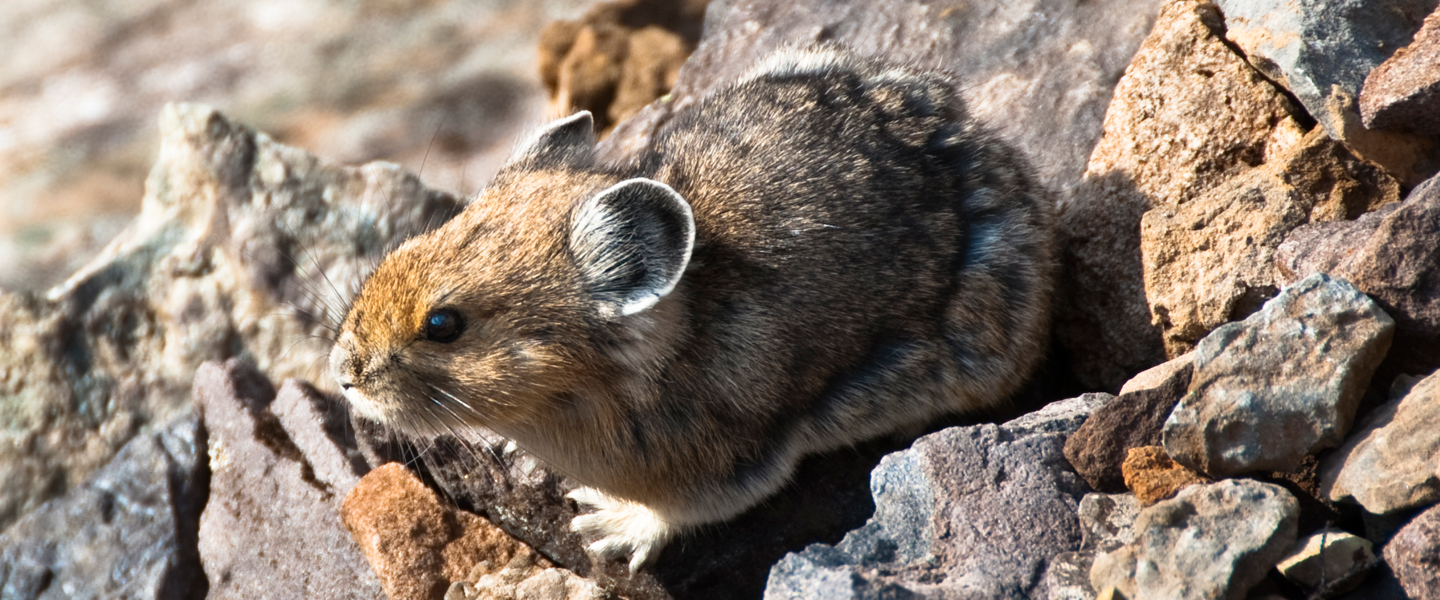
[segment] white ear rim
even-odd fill
[[[598,204],[601,200],[625,187],[638,184],[644,184],[660,190],[670,197],[685,225],[684,251],[672,276],[661,286],[646,294],[635,297],[620,305],[619,316],[630,316],[652,307],[662,298],[673,292],[682,278],[692,257],[696,238],[696,232],[693,209],[688,201],[671,187],[664,183],[652,179],[640,177],[621,181],[595,194],[586,200],[581,209],[582,214],[590,215],[589,219],[605,219],[610,217],[609,210],[602,206],[587,206],[593,204]],[[591,224],[583,224],[578,228],[586,232],[598,228]]]

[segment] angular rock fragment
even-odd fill
[[[344,498],[340,516],[381,581],[387,597],[393,600],[428,600],[444,595],[452,583],[491,574],[519,557],[520,563],[546,570],[553,566],[527,546],[515,540],[481,517],[447,506],[413,474],[398,463],[389,463],[372,471],[359,481]],[[485,566],[473,572],[484,561]]]
[[[1172,497],[1179,491],[1191,485],[1210,482],[1209,478],[1184,467],[1170,459],[1161,446],[1144,446],[1130,449],[1122,468],[1126,486],[1134,493],[1137,501],[1143,506],[1149,506]]]
[[[1168,355],[1177,356],[1191,350],[1196,342],[1219,325],[1246,317],[1278,291],[1274,267],[1274,252],[1290,231],[1307,222],[1351,219],[1399,199],[1399,183],[1373,164],[1356,158],[1343,146],[1316,129],[1296,148],[1215,187],[1183,204],[1159,207],[1144,214],[1140,227],[1147,298],[1155,323],[1162,328]]]
[[[1299,507],[1294,498],[1279,486],[1247,480],[1229,480],[1186,488],[1175,497],[1142,510],[1135,521],[1136,542],[1096,558],[1091,571],[1091,586],[1100,591],[1112,586],[1131,600],[1243,599],[1247,591],[1264,578],[1268,570],[1282,558],[1295,542]]]
[[[515,555],[504,568],[496,571],[486,562],[477,564],[465,581],[453,583],[445,595],[445,600],[604,600],[610,597],[593,582],[562,568],[544,567],[533,553],[521,553]]]
[[[139,600],[205,597],[206,583],[196,548],[196,531],[207,494],[206,436],[196,416],[183,416],[153,434],[137,436],[88,481],[25,516],[0,534],[0,597],[12,600],[65,597],[74,598],[131,598]]]
[[[813,544],[800,553],[791,553],[771,569],[765,598],[854,598],[928,596],[964,598],[1019,598],[1046,597],[1044,572],[1053,556],[1080,548],[1081,535],[1075,509],[1086,488],[1062,457],[1063,432],[1039,430],[1032,421],[1018,429],[991,425],[951,428],[921,438],[908,450],[887,456],[872,474],[871,485],[877,507],[874,517],[863,527],[851,532],[836,546]],[[1086,402],[1079,397],[1060,404]]]
[[[1119,395],[1161,387],[1174,379],[1179,378],[1183,380],[1183,386],[1188,388],[1189,380],[1193,370],[1193,352],[1189,352],[1166,362],[1136,374],[1121,387]]]
[[[1078,514],[1082,531],[1082,550],[1109,552],[1133,542],[1137,533],[1134,528],[1134,521],[1142,507],[1136,497],[1131,494],[1107,494],[1091,493],[1084,496],[1078,508]]]
[[[1359,95],[1359,106],[1365,127],[1372,129],[1396,129],[1424,135],[1440,134],[1440,72],[1433,67],[1440,62],[1440,12],[1428,16],[1410,44],[1398,50],[1383,63],[1368,74]]]
[[[1117,492],[1127,489],[1121,468],[1129,450],[1136,447],[1158,445],[1161,441],[1162,430],[1166,417],[1188,389],[1192,368],[1187,364],[1173,372],[1170,378],[1156,387],[1125,394],[1099,407],[1066,441],[1065,456],[1076,470],[1096,491]]]
[[[1117,86],[1105,119],[1104,134],[1095,147],[1081,181],[1061,209],[1059,225],[1068,239],[1062,272],[1069,289],[1056,321],[1057,338],[1076,358],[1075,370],[1083,383],[1114,390],[1134,373],[1166,359],[1160,329],[1153,324],[1146,293],[1139,232],[1142,214],[1155,207],[1176,207],[1297,144],[1305,131],[1291,114],[1299,108],[1227,46],[1220,12],[1212,3],[1186,0],[1168,4]]]
[[[1333,501],[1355,501],[1372,514],[1385,514],[1434,503],[1440,500],[1440,372],[1424,379],[1373,412],[1348,437],[1344,445],[1326,457],[1321,466],[1321,490]]]
[[[92,262],[46,294],[0,294],[0,432],[0,528],[106,462],[130,437],[189,409],[191,380],[201,362],[240,356],[278,377],[316,375],[328,348],[326,328],[339,318],[350,288],[393,243],[444,221],[459,205],[457,198],[427,189],[393,164],[341,167],[277,143],[199,105],[170,105],[161,113],[161,154],[148,179],[142,214]]]
[[[1223,325],[1201,341],[1196,349],[1195,370],[1188,394],[1178,403],[1164,425],[1163,446],[1176,462],[1214,477],[1258,471],[1294,471],[1308,454],[1339,445],[1351,427],[1360,397],[1390,344],[1395,324],[1375,303],[1347,282],[1316,274],[1287,288],[1242,322]]]
[[[1376,558],[1370,541],[1337,529],[1326,529],[1299,539],[1290,553],[1277,564],[1277,568],[1284,577],[1308,592],[1320,592],[1323,597],[1331,597],[1356,588],[1375,565]]]
[[[210,497],[199,523],[199,551],[209,583],[209,598],[375,598],[382,594],[381,586],[339,518],[341,500],[364,473],[326,430],[322,397],[303,383],[288,382],[277,395],[263,375],[233,358],[225,363],[204,363],[195,375],[195,398],[209,433]]]
[[[1249,61],[1271,78],[1288,88],[1333,139],[1345,141],[1365,158],[1381,164],[1402,179],[1407,179],[1411,167],[1423,151],[1425,142],[1408,136],[1367,130],[1362,126],[1356,102],[1367,75],[1403,46],[1408,45],[1424,19],[1436,6],[1435,0],[1215,0],[1225,14],[1226,36],[1244,52]]]
[[[1420,513],[1396,534],[1384,547],[1383,556],[1410,598],[1418,600],[1431,600],[1440,599],[1440,505]]]

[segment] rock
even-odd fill
[[[1216,0],[1224,14],[1228,38],[1238,46],[1258,69],[1291,91],[1333,139],[1344,141],[1362,156],[1385,166],[1390,172],[1408,183],[1415,162],[1428,147],[1428,143],[1406,135],[1369,131],[1362,126],[1356,100],[1367,75],[1400,48],[1408,44],[1426,16],[1437,6],[1435,0],[1395,0],[1375,1],[1353,0]]]
[[[1191,485],[1211,482],[1208,478],[1175,462],[1167,455],[1162,447],[1156,446],[1130,448],[1122,467],[1125,484],[1135,495],[1138,502],[1143,506],[1149,506],[1172,497],[1181,490]]]
[[[1094,149],[1079,185],[1062,208],[1058,224],[1068,239],[1061,272],[1069,291],[1057,315],[1057,339],[1073,356],[1075,373],[1085,385],[1115,390],[1131,375],[1166,359],[1160,329],[1153,324],[1146,294],[1139,233],[1142,214],[1157,206],[1176,207],[1296,144],[1304,132],[1291,113],[1297,110],[1284,95],[1226,45],[1220,13],[1212,3],[1184,0],[1168,4],[1115,90],[1102,135]]]
[[[1134,521],[1142,507],[1136,497],[1131,494],[1111,494],[1089,493],[1084,496],[1079,505],[1078,514],[1082,531],[1082,550],[1109,552],[1133,542],[1137,533],[1134,527]]]
[[[1367,75],[1359,95],[1359,108],[1365,127],[1372,129],[1396,129],[1424,135],[1440,134],[1440,75],[1433,66],[1440,63],[1440,13],[1433,13],[1427,17],[1409,45],[1401,48]]]
[[[1196,349],[1195,370],[1188,394],[1178,403],[1164,425],[1163,447],[1176,462],[1213,477],[1257,471],[1294,471],[1308,454],[1339,445],[1351,427],[1360,397],[1390,344],[1395,324],[1375,303],[1347,282],[1316,274],[1286,288],[1245,321],[1223,325],[1201,341]]]
[[[1100,590],[1113,586],[1131,600],[1241,599],[1295,543],[1298,506],[1293,498],[1279,486],[1247,480],[1227,480],[1207,485],[1191,486],[1175,497],[1142,510],[1134,523],[1138,536],[1134,543],[1096,558],[1090,575],[1093,588]]]
[[[1356,158],[1343,146],[1316,129],[1295,149],[1231,179],[1178,206],[1162,206],[1145,213],[1140,226],[1146,292],[1154,322],[1161,327],[1168,355],[1175,356],[1191,351],[1197,341],[1222,324],[1245,318],[1279,290],[1274,270],[1274,252],[1290,231],[1307,222],[1350,219],[1400,199],[1398,183],[1376,166]]]
[[[492,573],[487,563],[478,564],[466,581],[454,583],[445,595],[445,600],[602,600],[609,597],[592,582],[563,569],[551,567],[545,568],[536,563],[534,553],[516,555],[504,568]]]
[[[1105,492],[1118,492],[1126,489],[1121,467],[1129,450],[1136,447],[1158,445],[1161,441],[1162,429],[1166,418],[1175,405],[1188,389],[1192,368],[1187,364],[1176,369],[1168,380],[1157,387],[1123,395],[1100,407],[1066,440],[1065,453],[1067,459],[1093,489]]]
[[[1275,566],[1284,577],[1308,592],[1321,591],[1324,597],[1332,597],[1357,587],[1374,566],[1376,561],[1371,542],[1365,539],[1337,529],[1325,529],[1300,539],[1285,558]]]
[[[1035,430],[1033,422],[1015,430],[1007,424],[950,428],[918,439],[911,449],[886,456],[870,478],[877,511],[865,526],[847,534],[838,545],[813,544],[800,553],[789,554],[771,569],[765,598],[856,598],[929,596],[953,598],[1018,598],[1047,597],[1044,574],[1052,556],[1077,549],[1082,539],[1075,508],[1086,488],[1062,458],[1063,432]],[[1064,403],[1086,402],[1077,398]]]
[[[1383,554],[1386,561],[1409,596],[1417,600],[1432,600],[1440,598],[1440,507],[1432,507],[1418,515],[1395,535],[1384,547]]]
[[[619,0],[594,5],[580,19],[552,21],[541,33],[539,66],[541,79],[550,93],[553,113],[565,115],[580,110],[590,110],[594,116],[597,129],[604,133],[667,93],[675,85],[681,67],[699,39],[702,19],[708,0],[687,0],[683,2],[665,2],[654,0]]]
[[[306,0],[280,9],[244,0],[218,0],[197,4],[183,0],[100,0],[79,4],[62,0],[37,0],[0,12],[0,56],[11,57],[0,66],[0,87],[8,90],[0,105],[6,123],[0,149],[0,289],[42,291],[60,282],[99,252],[140,212],[144,181],[161,139],[152,124],[165,103],[180,100],[209,103],[285,142],[352,165],[384,159],[405,165],[435,188],[468,194],[489,178],[512,149],[514,139],[546,118],[546,93],[535,77],[535,39],[546,22],[584,10],[588,0],[554,0],[541,3],[382,1],[375,3],[333,3]]]
[[[1383,208],[1375,214],[1368,214],[1355,221],[1314,224],[1297,228],[1277,250],[1277,269],[1279,280],[1287,284],[1315,273],[1323,273],[1350,281],[1372,298],[1397,322],[1394,343],[1382,373],[1392,377],[1399,373],[1427,373],[1440,367],[1440,179],[1433,179],[1415,188],[1400,206]]]
[[[135,437],[106,465],[74,490],[41,506],[0,533],[0,595],[9,600],[68,597],[85,598],[177,599],[205,597],[206,585],[196,547],[196,530],[207,495],[206,439],[195,415],[183,415],[156,432]]]
[[[1094,552],[1079,551],[1081,552],[1062,552],[1051,559],[1042,581],[1043,589],[1048,591],[1047,600],[1094,600],[1096,594],[1089,584],[1089,573],[1094,557]]]
[[[515,540],[481,517],[442,504],[436,494],[399,463],[389,463],[370,472],[355,485],[344,498],[340,516],[379,578],[387,597],[393,600],[426,600],[444,595],[451,583],[492,574],[517,558],[534,568],[547,569],[554,566],[527,546]],[[486,563],[479,573],[471,574],[482,561]]]
[[[1183,373],[1183,386],[1188,387],[1190,375],[1193,371],[1193,352],[1189,352],[1139,373],[1126,382],[1120,389],[1120,395],[1161,387],[1174,378],[1179,377]]]
[[[340,520],[341,500],[363,474],[327,430],[323,415],[340,407],[322,404],[327,401],[306,385],[289,380],[277,395],[263,375],[234,358],[222,364],[207,361],[195,374],[195,398],[209,434],[210,498],[199,521],[198,548],[209,583],[209,598],[303,597],[330,598],[377,598],[382,592],[380,583]]]
[[[1440,372],[1429,376],[1367,416],[1339,449],[1325,458],[1321,470],[1322,492],[1333,501],[1351,501],[1359,503],[1369,512],[1377,514],[1391,513],[1440,501],[1440,437],[1436,433],[1440,428]]]
[[[441,222],[459,206],[455,197],[429,190],[393,165],[338,167],[231,122],[209,108],[171,104],[160,117],[164,146],[149,178],[143,214],[90,264],[44,296],[33,293],[0,294],[0,482],[0,528],[104,464],[129,439],[189,409],[191,380],[202,361],[241,357],[276,377],[318,375],[329,344],[325,336],[348,299],[348,291],[392,243]]]

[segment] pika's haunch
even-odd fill
[[[591,116],[583,112],[551,124],[520,149],[484,192],[456,218],[394,250],[362,285],[330,356],[331,373],[359,414],[421,436],[484,426],[501,434],[585,485],[571,497],[594,509],[571,525],[596,540],[590,550],[607,557],[629,557],[634,570],[685,527],[732,518],[784,485],[801,456],[924,423],[944,413],[991,407],[1015,391],[1044,352],[1054,263],[1051,207],[1015,151],[991,137],[968,117],[950,77],[864,59],[832,46],[780,52],[749,74],[677,114],[633,163],[607,165],[595,158]]]

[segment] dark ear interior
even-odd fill
[[[507,164],[507,168],[557,168],[565,166],[582,166],[588,163],[596,141],[592,114],[588,111],[580,111],[568,117],[551,122],[520,146]]]
[[[674,289],[689,262],[695,239],[695,228],[691,206],[668,185],[648,179],[638,178],[619,183],[584,201],[571,217],[570,250],[592,293],[606,311],[613,315],[630,315],[648,308]]]

